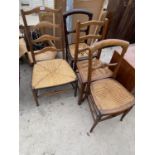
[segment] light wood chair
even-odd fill
[[[117,81],[115,79],[117,75],[117,73],[124,55],[127,50],[129,43],[125,41],[116,39],[107,39],[98,42],[94,45],[88,48],[89,54],[89,60],[87,79],[88,77],[87,90],[87,97],[90,109],[94,122],[93,126],[90,130],[91,133],[95,127],[98,123],[99,122],[115,117],[122,114],[122,116],[120,120],[122,121],[126,114],[131,110],[134,105],[134,98],[132,94],[122,85]],[[92,58],[93,52],[96,52],[94,51],[110,46],[120,46],[122,49],[120,60],[117,64],[117,66],[112,76],[112,78],[101,79],[96,81],[92,81],[94,69]],[[108,65],[102,64],[97,67],[99,68],[104,68]]]
[[[67,23],[68,19],[74,16],[84,16],[82,17],[87,18],[88,21],[92,20],[93,14],[90,12],[86,10],[82,9],[73,9],[73,10],[65,12],[63,15],[63,22],[64,26],[65,40],[66,56],[66,60],[71,63],[72,68],[73,66],[74,59],[75,47],[75,43],[71,43],[74,42],[74,38],[73,35],[76,35],[76,31],[75,29],[71,30],[69,30],[68,26],[67,28]],[[88,35],[89,31],[89,26],[88,26],[84,29],[80,30],[80,34],[81,33]],[[87,43],[86,41],[83,43],[79,43],[79,48],[83,48],[87,47]],[[83,57],[83,55],[79,55],[82,57]],[[72,26],[73,28],[73,25]]]
[[[69,90],[60,90],[52,92],[48,92],[43,94],[38,95],[38,92],[39,90],[51,87],[55,87],[64,85],[68,84],[72,84],[72,85],[75,90],[74,94],[75,94],[76,97],[77,85],[77,79],[76,75],[73,70],[67,62],[63,59],[55,59],[49,60],[39,61],[36,59],[38,55],[43,54],[47,52],[56,52],[65,50],[63,49],[58,49],[53,45],[54,46],[49,46],[42,49],[38,52],[36,54],[33,50],[32,52],[33,60],[34,64],[32,76],[32,89],[34,98],[37,106],[39,105],[38,101],[38,97],[40,96],[53,94],[62,93]],[[50,35],[46,34],[39,37],[39,38],[35,40],[31,40],[30,42],[31,50],[32,48],[33,44],[40,42],[49,41],[53,42],[52,41],[60,40],[60,38]],[[34,25],[34,29],[38,29],[47,27],[49,28],[58,27],[58,25],[50,23],[51,22],[41,22],[35,26]]]
[[[88,65],[88,60],[84,60],[84,59],[88,59],[88,55],[89,51],[86,49],[90,47],[89,46],[93,45],[100,40],[102,40],[106,38],[106,36],[108,28],[108,20],[106,17],[104,21],[98,21],[94,20],[82,23],[78,22],[77,23],[77,30],[76,28],[77,35],[76,39],[77,39],[75,46],[74,61],[74,71],[75,69],[78,73],[79,85],[79,95],[78,104],[82,104],[80,103],[84,100],[84,96],[86,88],[87,83]],[[96,68],[93,73],[93,78],[92,76],[93,81],[100,79],[105,78],[112,76],[112,71],[107,67],[105,68]],[[98,31],[97,29],[94,34],[89,34],[84,36],[80,36],[80,30],[89,25],[90,26],[94,26],[98,27]],[[99,60],[101,55],[101,48],[93,53],[93,64],[97,66],[101,64],[101,61]],[[86,40],[92,43],[91,44],[86,46],[87,47],[79,48],[79,43]],[[84,57],[83,61],[79,61],[80,54],[81,55],[85,56]]]
[[[83,50],[85,49],[92,44],[97,41],[105,39],[106,37],[107,32],[108,28],[108,20],[106,17],[104,21],[101,21],[93,20],[81,23],[80,21],[77,21],[76,28],[76,43],[70,46],[74,46],[75,47],[74,51],[72,48],[71,52],[73,57],[74,55],[74,65],[73,67],[75,71],[77,68],[77,62],[81,60],[85,60],[88,59],[88,52],[87,50]],[[85,35],[81,36],[80,33],[80,31],[86,27],[90,27],[89,28],[93,27],[94,26],[98,27],[98,30],[94,32],[94,34],[89,33]],[[95,51],[93,57],[97,57],[101,56],[98,54],[101,52],[95,53]],[[82,44],[83,46],[80,45]]]
[[[32,52],[33,50],[33,46],[31,46],[31,39],[32,41],[31,33],[33,30],[33,25],[28,25],[27,18],[25,18],[29,15],[36,14],[39,16],[42,12],[43,15],[45,12],[47,16],[47,14],[51,15],[56,14],[61,14],[62,17],[62,14],[61,9],[51,9],[47,7],[44,7],[40,6],[42,7],[37,7],[31,10],[27,11],[21,10],[21,12],[23,20],[26,34],[26,38],[28,42],[29,51],[28,53],[29,63],[31,64],[35,63],[34,60],[34,56]],[[40,53],[38,56],[37,54],[35,59],[38,61],[47,60],[49,60],[54,59],[56,56],[57,52],[48,52],[48,51],[45,53]],[[44,26],[43,28],[38,31],[42,34],[47,34],[47,32],[52,31],[53,33],[57,27],[58,28],[59,28],[62,34],[61,36],[63,36],[62,22],[58,27],[58,24],[52,23],[53,25],[57,25],[55,26],[54,26],[49,29],[48,29],[49,31],[47,31],[46,27]],[[64,48],[64,43],[63,38],[61,41],[62,49]],[[46,44],[54,46],[53,45],[53,42],[49,42]],[[47,21],[43,21],[41,22],[45,24],[43,25],[47,25],[46,24]],[[36,50],[38,51],[34,51],[34,53],[38,53],[40,51]],[[64,51],[63,53],[62,52],[64,58]],[[48,24],[49,22],[47,23]]]

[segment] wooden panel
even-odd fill
[[[134,43],[135,41],[135,0],[109,0],[108,9],[107,7],[108,14],[107,16],[110,20],[110,27],[108,35],[108,38],[112,38],[123,39],[129,41],[130,43]]]
[[[62,9],[62,13],[64,13],[66,10],[66,0],[55,0],[55,8],[57,9],[61,8]],[[62,14],[61,16],[57,15],[56,14],[55,20],[57,24],[61,24],[62,20]],[[56,33],[56,36],[60,37],[64,37],[64,35],[62,36],[60,29],[57,29],[55,33]],[[56,42],[57,49],[58,48],[62,48],[61,44],[59,43],[61,42]],[[62,29],[63,31],[63,28]]]
[[[73,8],[80,8],[85,9],[93,13],[94,14],[94,18],[92,19],[97,19],[99,16],[101,9],[103,8],[104,0],[74,0],[73,4]]]
[[[102,9],[103,8],[104,0],[74,0],[73,4],[73,8],[80,8],[85,9],[93,13],[93,19],[97,20],[98,19]],[[88,19],[78,16],[74,16],[73,19],[73,28],[75,27],[77,19],[78,20],[80,20],[82,22],[86,21]],[[94,32],[95,27],[94,25],[94,28],[92,28],[91,32]]]
[[[116,79],[126,88],[131,92],[134,92],[135,84],[135,66],[134,59],[135,61],[134,53],[135,55],[134,47],[135,46],[131,45],[128,50],[126,54],[125,55],[118,72]],[[114,52],[114,54],[111,60],[111,63],[117,62],[119,60],[120,56],[119,52]],[[113,70],[112,67],[111,69]]]

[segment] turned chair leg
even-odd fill
[[[123,121],[124,118],[129,112],[132,108],[133,107],[130,108],[123,113],[120,119],[120,121]]]
[[[39,106],[37,94],[37,90],[33,89],[32,90],[34,99],[36,103],[36,106]]]
[[[78,103],[80,106],[82,101],[85,88],[85,84],[81,84],[81,90],[80,88],[79,93]]]
[[[100,118],[99,116],[95,121],[93,125],[90,130],[90,134],[91,133],[98,123]]]

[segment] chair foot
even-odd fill
[[[90,130],[90,134],[91,133],[98,123],[98,119],[96,120],[95,121],[93,125]]]
[[[37,94],[37,91],[33,89],[32,90],[34,99],[36,103],[36,106],[39,106]]]
[[[131,108],[124,112],[121,117],[120,120],[121,121],[123,121],[124,118],[129,112],[132,108],[131,106]]]

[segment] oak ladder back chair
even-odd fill
[[[69,40],[69,36],[73,35],[71,34],[76,34],[76,30],[75,29],[69,30],[67,27],[67,21],[68,17],[73,17],[75,15],[81,15],[79,16],[83,15],[81,16],[86,17],[88,18],[88,22],[90,20],[92,20],[93,14],[90,12],[86,10],[82,9],[73,9],[73,10],[65,12],[63,15],[64,32],[65,34],[65,40],[66,56],[66,60],[69,62],[71,62],[71,66],[73,65],[74,55],[73,56],[72,51],[76,50],[75,49],[74,43],[72,46],[72,42],[70,45]],[[89,31],[89,26],[87,26],[86,29],[84,29],[79,32],[84,33],[87,35],[88,35]],[[81,46],[85,46],[87,42],[86,41],[84,45],[84,43],[82,44],[81,45]]]
[[[134,98],[132,94],[122,85],[117,81],[115,79],[122,60],[128,48],[129,44],[127,41],[125,41],[117,39],[107,39],[96,43],[95,45],[88,48],[89,52],[89,58],[88,75],[87,96],[88,101],[90,109],[94,122],[93,126],[90,130],[90,132],[92,132],[98,122],[104,121],[104,120],[112,118],[122,114],[120,121],[122,121],[126,114],[131,110],[134,105]],[[113,74],[112,78],[108,78],[95,81],[92,81],[92,75],[94,68],[92,60],[92,55],[96,50],[104,48],[111,46],[119,46],[122,48],[121,57]],[[112,65],[110,64],[101,64],[97,67],[105,67],[108,65]]]
[[[36,61],[37,54],[38,55],[43,54],[47,52],[57,52],[61,50],[56,48],[55,45],[51,45],[47,47],[45,47],[36,53],[32,54],[34,55],[34,64],[32,76],[32,90],[35,101],[37,106],[39,105],[38,101],[38,97],[40,96],[53,94],[62,93],[69,90],[60,90],[52,92],[48,92],[43,94],[38,95],[38,90],[39,90],[50,87],[55,87],[64,85],[68,84],[72,84],[72,85],[75,90],[74,94],[75,94],[76,97],[77,85],[77,80],[75,72],[73,70],[67,62],[63,59],[56,59],[40,61]],[[47,34],[45,34],[34,40],[32,40],[32,41],[31,47],[33,43],[48,41],[55,41],[59,39],[61,39],[60,38]],[[50,28],[54,27],[58,27],[58,25],[50,23],[51,22],[41,22],[35,26],[34,25],[34,29],[38,29],[43,27]]]
[[[106,17],[104,21],[98,21],[94,20],[82,23],[78,22],[77,23],[77,41],[75,46],[75,50],[74,69],[78,72],[79,86],[79,95],[78,104],[82,104],[81,103],[84,99],[84,95],[86,91],[87,80],[88,68],[88,60],[79,61],[78,62],[79,53],[84,53],[85,57],[88,59],[88,56],[89,52],[87,49],[87,48],[92,45],[88,45],[84,48],[79,48],[79,42],[80,42],[87,39],[88,41],[90,38],[91,44],[95,45],[95,43],[106,38],[106,36],[108,28],[108,20]],[[112,72],[109,68],[99,69],[96,68],[96,69],[93,74],[93,79],[94,81],[102,78],[106,78],[112,76]],[[97,32],[99,33],[90,34],[80,37],[79,34],[79,29],[89,25],[90,26],[97,26],[100,31]],[[97,50],[93,53],[93,63],[98,65],[102,62],[100,62],[101,49]]]
[[[57,13],[62,15],[61,9],[51,9],[47,7],[44,7],[40,6],[28,11],[24,11],[22,8],[21,12],[24,24],[26,35],[26,39],[27,39],[30,52],[28,52],[28,56],[30,64],[36,63],[33,61],[35,61],[34,54],[32,53],[37,53],[38,51],[33,52],[32,40],[31,33],[33,29],[33,25],[28,25],[28,23],[26,17],[29,15],[35,14],[39,15],[39,13],[44,13],[55,14]],[[56,56],[56,52],[50,53],[48,51],[45,55],[45,52],[42,56],[42,53],[39,57],[39,60],[47,60],[54,59]],[[63,36],[62,22],[61,24],[60,22],[59,26],[60,32],[61,30],[62,36]],[[62,46],[62,49],[64,49],[64,43],[63,38],[62,38],[61,42]],[[45,32],[45,28],[43,28],[38,31],[40,32]],[[53,29],[51,26],[51,30],[55,30],[55,28],[59,28],[57,26],[53,26]],[[49,45],[54,43],[52,43],[52,42],[48,42]],[[64,52],[62,51],[63,56],[64,58]],[[59,25],[54,23],[53,25]],[[42,21],[45,22],[47,21]]]
[[[76,38],[75,49],[73,55],[74,53],[74,70],[78,69],[77,68],[76,63],[77,65],[78,59],[79,61],[81,57],[81,60],[84,60],[88,59],[88,51],[84,49],[86,48],[92,44],[93,44],[98,41],[101,40],[105,39],[107,34],[108,29],[108,25],[109,21],[106,17],[104,20],[105,21],[101,21],[93,20],[81,23],[80,21],[77,21],[76,30]],[[93,25],[94,26],[98,27],[98,31],[95,31],[93,34],[89,33],[83,36],[80,36],[80,31],[85,27],[87,27],[87,25],[90,29]],[[102,52],[97,52],[92,56],[99,57],[100,57],[100,53]],[[80,44],[84,44],[82,43],[86,41],[88,42],[90,42],[85,45],[86,46],[81,47]]]

